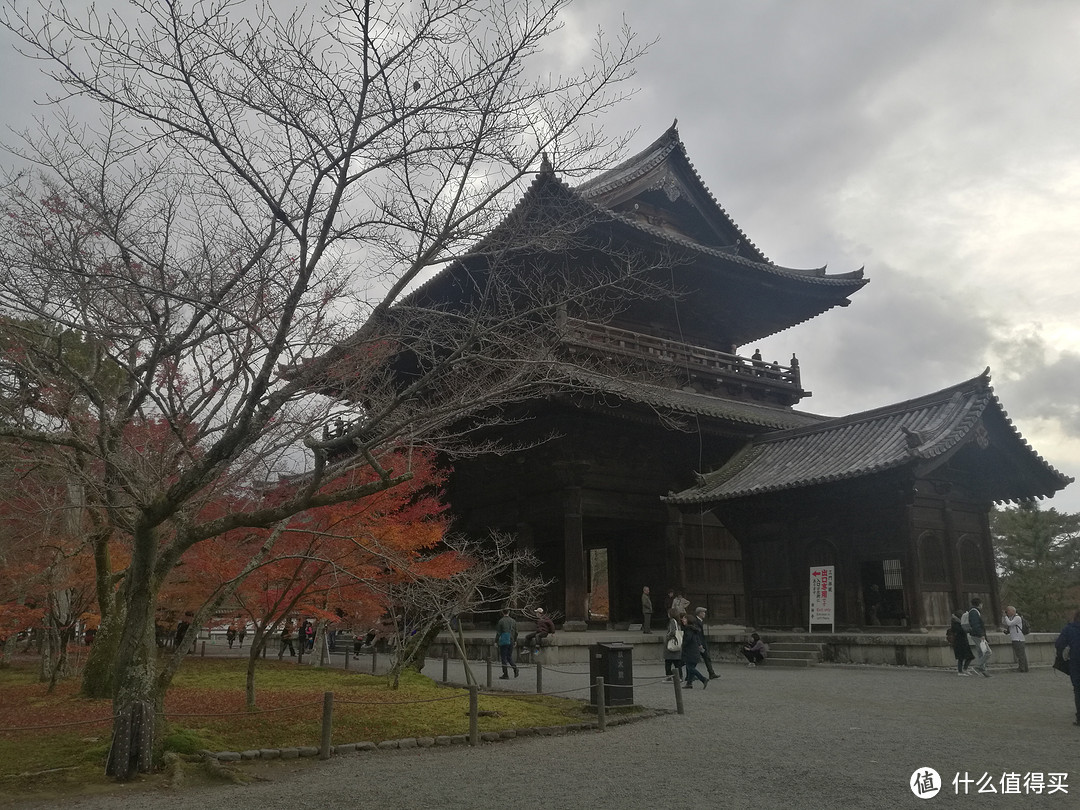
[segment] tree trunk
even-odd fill
[[[257,663],[268,638],[269,634],[263,626],[256,622],[251,646],[249,650],[246,675],[245,690],[246,706],[250,711],[256,707],[255,696],[255,675]]]
[[[163,696],[158,686],[156,646],[151,622],[141,629],[142,639],[131,637],[121,644],[114,672],[117,689],[113,702],[114,720],[112,745],[106,770],[107,774],[122,780],[130,779],[138,772],[148,773],[154,767],[159,751],[159,727],[164,725]],[[134,605],[129,608],[129,625],[138,623],[130,618]]]
[[[312,651],[312,663],[319,667],[325,666],[327,662],[328,643],[326,634],[328,623],[326,619],[320,619],[316,624],[313,640],[314,644]]]
[[[126,613],[119,602],[107,614],[103,614],[98,630],[90,647],[82,679],[81,693],[84,698],[112,698],[115,694],[115,683],[113,667],[118,648]]]
[[[57,633],[57,655],[52,671],[48,692],[52,694],[59,679],[69,677],[69,648],[73,635],[73,627],[69,625]]]
[[[160,752],[160,738],[158,726],[164,724],[163,691],[159,685],[154,616],[158,585],[152,575],[157,539],[153,531],[135,532],[135,551],[117,601],[126,603],[126,615],[122,625],[111,673],[116,689],[113,699],[114,724],[113,737],[106,773],[120,780],[128,780],[138,772],[148,773],[154,766]]]

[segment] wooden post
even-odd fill
[[[346,647],[344,653],[344,670],[347,671],[349,670],[350,653],[348,647]]]
[[[675,694],[675,698],[677,713],[681,715],[684,714],[683,698],[682,691],[682,685],[680,676],[677,670],[675,670],[672,675],[672,679],[674,686]]]
[[[542,683],[542,665],[538,660],[535,665],[536,667],[536,693],[541,694],[543,690]]]
[[[205,657],[206,642],[205,640],[201,642],[200,655],[200,657]]]
[[[445,646],[443,650],[442,667],[442,681],[445,685],[448,681],[448,669],[449,651]]]
[[[478,720],[478,687],[474,684],[469,685],[469,744],[474,747],[479,743]]]
[[[489,654],[486,659],[486,684],[488,689],[492,689],[492,670],[493,666],[492,661]]]
[[[604,677],[598,676],[596,680],[596,700],[598,727],[598,731],[603,732],[606,730],[606,709]]]
[[[333,692],[324,692],[321,731],[321,739],[319,757],[322,760],[330,759],[331,754],[331,739],[333,704]]]
[[[373,644],[372,646],[372,659],[371,670],[372,674],[376,674],[377,662],[377,652]]]
[[[578,626],[582,630],[586,629],[585,601],[588,588],[586,580],[587,563],[583,537],[582,490],[575,479],[574,485],[566,487],[563,494],[563,519],[564,563],[563,579],[565,599],[565,618],[564,625]]]

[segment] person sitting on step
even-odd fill
[[[543,608],[538,607],[535,612],[536,630],[530,633],[525,636],[525,651],[531,650],[535,653],[538,653],[543,639],[555,632],[555,627],[553,622],[549,616],[544,612]]]
[[[768,647],[761,639],[757,632],[751,634],[750,639],[741,649],[742,654],[746,657],[749,667],[754,667],[759,663],[763,663]]]

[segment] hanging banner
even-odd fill
[[[829,624],[835,633],[834,591],[834,566],[817,566],[810,569],[809,632],[815,624]]]

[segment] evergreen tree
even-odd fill
[[[1069,590],[1080,583],[1080,514],[1061,513],[1054,509],[1042,510],[1034,500],[1017,506],[991,512],[991,526],[994,537],[997,564],[1000,572],[1003,604],[1013,604],[1026,617],[1031,628],[1037,631],[1053,631],[1059,629],[1076,607],[1070,600]]]

